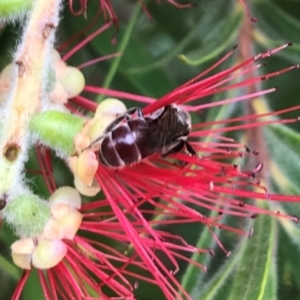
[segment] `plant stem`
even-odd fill
[[[10,196],[22,193],[23,186],[22,175],[24,168],[24,163],[27,158],[30,141],[28,126],[31,118],[34,113],[40,110],[47,101],[47,93],[46,93],[49,69],[54,40],[54,33],[59,21],[59,13],[61,0],[48,0],[46,1],[36,0],[28,16],[21,41],[14,56],[14,62],[11,86],[9,94],[3,112],[2,129],[0,141],[0,197],[6,195]],[[8,200],[12,198],[8,196]]]

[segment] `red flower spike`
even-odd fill
[[[19,280],[14,292],[11,298],[11,300],[15,300],[20,299],[21,294],[23,289],[30,274],[30,271],[26,270],[23,274],[21,279]]]
[[[179,289],[181,288],[175,280],[174,276],[175,270],[171,272],[165,269],[158,260],[155,253],[150,250],[161,251],[177,258],[189,261],[190,263],[190,259],[176,252],[178,251],[182,251],[194,253],[199,250],[194,247],[189,245],[180,237],[175,236],[169,233],[154,229],[156,235],[160,239],[153,240],[147,233],[147,229],[145,229],[144,223],[132,221],[126,225],[138,234],[134,239],[134,242],[145,248],[147,252],[151,253],[151,260],[154,262],[158,262],[162,269],[155,268],[155,264],[150,263],[150,267],[154,269],[155,273],[151,270],[150,275],[154,277],[154,279],[148,276],[146,281],[159,285],[163,290],[168,299],[173,299],[177,293],[172,286],[162,279],[158,280],[155,276],[161,276],[165,273],[168,280],[177,285]],[[115,217],[112,218],[115,219],[115,223],[110,223],[110,225],[99,225],[99,222],[93,221],[87,223],[83,222],[82,229],[93,232],[100,235],[104,229],[112,235],[117,240],[124,242],[130,234],[126,232],[126,235],[121,233],[124,227],[124,225]],[[145,259],[147,259],[148,254],[143,252],[140,253],[133,243],[133,248],[136,252],[136,255],[131,258],[137,257],[139,261],[131,261],[130,264],[149,270],[149,264],[146,264]],[[129,273],[125,270],[122,269],[123,273],[135,277],[137,280],[146,279],[138,274]],[[85,211],[90,209],[89,204],[86,204],[83,208],[84,215],[90,215]],[[129,218],[134,215],[130,212],[124,214],[124,218]],[[204,269],[206,268],[195,262],[195,265]],[[99,242],[88,241],[93,245]],[[200,252],[208,252],[208,250],[201,249],[203,250]],[[155,227],[154,223],[150,225]],[[97,207],[93,206],[93,210]],[[101,201],[98,202],[101,206]]]
[[[116,299],[135,299],[133,294],[134,288],[132,285],[123,275],[124,271],[122,268],[118,268],[113,265],[118,264],[122,264],[126,266],[130,264],[138,266],[140,268],[145,269],[144,265],[139,261],[135,262],[130,258],[110,247],[99,242],[87,239],[83,237],[77,236],[72,242],[66,241],[68,247],[68,251],[63,261],[53,268],[46,270],[38,270],[39,278],[44,295],[48,299],[84,299],[90,295],[89,290],[91,289],[98,294],[101,299],[112,299],[101,290],[101,286],[106,286],[116,295]],[[116,230],[120,233],[115,235],[113,231],[109,232],[109,228],[114,227],[114,223],[109,221],[97,218],[97,222],[83,221],[81,229],[97,233],[97,239],[105,236],[111,239],[118,237],[123,237],[119,239],[128,245],[130,241],[122,230],[122,228],[117,222]],[[23,277],[19,282],[12,299],[14,300],[19,299],[22,290],[29,276],[30,271],[25,271]],[[97,228],[102,228],[98,232]],[[90,227],[89,223],[93,224]]]
[[[249,86],[261,81],[281,74],[295,68],[299,68],[299,65],[294,65],[285,69],[268,74],[255,77],[251,79],[245,79],[241,82],[228,85],[225,87],[217,88],[222,84],[229,82],[231,80],[247,73],[251,74],[254,68],[250,68],[244,71],[243,68],[261,59],[264,59],[291,45],[290,43],[286,43],[286,44],[271,50],[265,52],[248,59],[245,61],[235,66],[199,81],[203,76],[207,75],[206,71],[198,75],[188,82],[177,88],[173,91],[164,96],[157,101],[149,105],[143,109],[143,113],[148,114],[160,108],[160,107],[172,104],[180,104],[188,102],[221,92],[241,87]],[[226,104],[241,100],[250,99],[258,96],[257,92],[249,95],[246,95],[240,98],[236,98],[217,102],[212,104],[194,106],[186,109],[195,111],[214,106]],[[234,50],[232,50],[229,54],[226,55],[219,61],[222,62],[230,56],[232,55]],[[209,71],[211,71],[221,63],[217,62]],[[266,93],[275,91],[271,89],[266,91]],[[236,71],[240,72],[236,75],[232,75]]]
[[[158,257],[156,256],[154,251],[150,248],[148,244],[144,243],[138,232],[129,219],[124,213],[120,207],[127,207],[127,208],[133,204],[131,195],[119,185],[118,187],[119,196],[114,197],[114,193],[110,193],[112,189],[117,188],[111,185],[117,183],[113,181],[105,182],[97,176],[97,179],[102,187],[105,194],[108,195],[107,199],[109,202],[111,207],[124,230],[126,235],[131,241],[135,250],[151,274],[158,283],[167,299],[173,299],[177,293],[175,289],[172,287],[171,283],[177,285],[177,288],[182,289],[171,273],[166,268]],[[136,207],[132,207],[131,216],[137,218],[143,225],[156,244],[163,248],[164,253],[165,253],[174,265],[176,273],[178,269],[178,264],[164,245],[161,239]],[[101,174],[105,177],[105,173]],[[114,198],[110,197],[111,194]],[[120,201],[116,201],[117,198]],[[122,205],[116,203],[118,202]]]
[[[87,24],[84,28],[79,31],[74,35],[66,41],[61,45],[59,46],[57,50],[61,53],[64,52],[67,47],[71,46],[72,42],[76,43],[76,40],[80,40],[81,36],[84,36],[93,26],[97,24],[97,22],[99,19],[100,12],[98,11],[93,18],[92,21]]]
[[[291,202],[299,202],[300,198],[295,196],[277,195],[270,194],[257,177],[263,166],[261,162],[252,169],[244,171],[240,166],[227,163],[228,159],[255,156],[259,154],[257,149],[251,149],[232,139],[219,135],[225,132],[242,130],[274,123],[288,123],[298,121],[294,119],[277,120],[272,116],[277,116],[300,108],[298,106],[279,111],[260,115],[252,115],[207,123],[193,124],[190,136],[191,144],[200,156],[191,156],[184,153],[176,153],[165,158],[155,155],[141,161],[134,165],[118,169],[111,169],[100,164],[97,172],[96,177],[107,199],[85,204],[80,208],[84,218],[79,232],[72,243],[68,242],[68,252],[62,262],[52,269],[40,273],[40,280],[45,294],[54,299],[59,298],[90,299],[87,286],[99,293],[103,299],[134,299],[134,291],[141,280],[158,286],[164,294],[166,299],[191,299],[174,276],[179,269],[179,260],[193,264],[205,271],[206,267],[189,259],[191,253],[215,253],[210,249],[199,249],[189,244],[181,237],[163,230],[164,226],[199,222],[205,226],[218,246],[230,257],[231,252],[226,249],[214,231],[214,227],[250,237],[254,230],[247,231],[223,223],[222,215],[230,215],[239,219],[246,218],[251,219],[262,213],[298,222],[299,218],[264,209],[247,200]],[[283,73],[297,67],[296,65],[279,71],[249,79],[242,78],[238,84],[236,79],[256,68],[255,62],[259,59],[264,59],[289,45],[285,45],[253,57],[238,65],[208,77],[207,75],[231,55],[232,51],[209,69],[158,100],[142,96],[132,95],[127,93],[86,86],[85,90],[96,93],[101,93],[150,104],[143,109],[143,113],[150,113],[166,105],[187,103],[223,91],[254,85],[258,82]],[[273,88],[251,94],[195,106],[183,105],[187,111],[201,110],[238,101],[243,101],[275,91]],[[50,154],[37,147],[38,157],[41,164],[41,173],[45,178],[49,192],[55,191],[55,183],[52,175]],[[70,105],[93,111],[97,108],[96,104],[81,96],[70,100]],[[14,299],[18,298],[30,272],[26,272],[19,284]],[[120,252],[119,248],[103,242],[111,239],[113,245],[126,245],[128,251]],[[104,287],[109,289],[116,295],[112,298],[101,291]],[[215,137],[211,142],[199,141],[199,137]],[[207,216],[202,213],[203,209],[216,213]],[[129,266],[137,267],[141,272],[130,271]],[[89,233],[89,238],[80,235],[85,232]],[[151,205],[144,208],[145,202]],[[213,125],[229,125],[223,127]],[[235,84],[230,83],[234,78]],[[163,253],[164,260],[160,259]],[[98,237],[93,239],[90,235]]]
[[[103,61],[120,56],[121,56],[122,53],[121,52],[117,52],[117,53],[112,54],[100,57],[86,62],[76,67],[79,69],[82,69],[91,65],[93,65],[99,62]]]
[[[97,241],[77,235],[72,242],[66,241],[68,248],[67,254],[61,263],[51,269],[38,272],[44,295],[50,299],[78,299],[89,298],[88,286],[104,299],[134,299],[134,291],[138,286],[138,281],[145,281],[159,286],[163,291],[167,299],[191,299],[182,288],[174,276],[178,269],[178,260],[183,260],[194,264],[205,271],[205,266],[191,260],[181,252],[191,253],[198,252],[208,253],[208,249],[198,249],[186,243],[182,238],[155,228],[160,222],[147,222],[138,211],[138,205],[135,212],[138,217],[135,221],[127,221],[134,216],[132,212],[133,206],[129,207],[124,213],[125,224],[121,221],[123,212],[118,208],[113,212],[108,210],[108,205],[113,203],[109,199],[88,204],[82,207],[84,218],[80,228],[81,232],[86,231],[97,235]],[[48,177],[47,184],[50,192],[53,188],[53,179],[49,163],[51,159],[47,150],[37,147],[36,149],[38,158],[41,163],[41,176]],[[124,255],[112,247],[101,242],[104,237],[126,245],[130,245],[136,252],[129,256]],[[165,253],[174,266],[173,271],[168,270],[157,256],[157,252]],[[18,299],[30,272],[26,271],[25,276],[20,282],[12,299]],[[145,276],[127,270],[127,266],[136,266],[144,272],[151,270],[149,276]],[[101,290],[104,286],[112,291],[117,296],[113,297],[104,294]],[[128,281],[127,277],[135,279],[134,285]],[[107,212],[94,213],[100,208]],[[183,297],[179,296],[178,290],[182,293]],[[115,267],[121,263],[121,267]],[[131,232],[127,231],[131,228]]]
[[[57,189],[54,177],[53,176],[51,153],[49,149],[41,147],[42,146],[36,146],[36,154],[41,170],[41,174],[43,177],[45,181],[48,190],[51,194]]]
[[[271,78],[300,67],[296,64],[278,71],[248,79],[242,79],[242,82],[222,86],[236,78],[243,77],[240,75],[251,74],[253,70],[260,67],[261,65],[250,66],[246,69],[243,68],[259,60],[265,59],[291,45],[291,43],[287,43],[281,46],[257,55],[235,66],[199,81],[200,78],[202,78],[212,71],[226,60],[233,54],[236,47],[212,66],[192,79],[161,98],[157,101],[153,98],[129,94],[124,92],[110,90],[97,87],[85,86],[84,91],[105,95],[122,99],[130,99],[138,102],[151,103],[143,109],[143,114],[148,114],[166,105],[174,104],[181,104],[222,92],[244,87],[251,86],[263,80],[267,80]],[[198,111],[215,106],[222,105],[253,98],[267,94],[276,91],[276,88],[271,88],[266,90],[226,100],[195,106],[183,106],[183,108],[189,111]],[[80,105],[84,108],[95,111],[96,107],[95,103],[87,101],[85,103],[77,98],[71,99],[71,101]],[[239,70],[238,74],[234,73]]]
[[[226,250],[213,230],[214,227],[251,237],[253,230],[249,232],[222,223],[222,214],[251,219],[262,213],[288,219],[297,222],[299,218],[270,211],[243,201],[250,198],[265,201],[299,202],[300,198],[295,196],[277,195],[270,194],[257,177],[263,166],[260,161],[252,170],[244,171],[238,166],[222,162],[226,160],[241,157],[258,155],[258,150],[253,150],[228,138],[220,136],[221,133],[252,128],[274,123],[294,123],[298,119],[288,119],[278,120],[274,117],[300,108],[299,106],[259,115],[252,115],[206,123],[193,124],[189,138],[212,136],[220,140],[213,142],[190,141],[192,146],[200,156],[196,157],[180,153],[172,154],[169,159],[163,159],[158,156],[150,157],[134,165],[115,170],[100,165],[96,177],[106,196],[105,203],[109,203],[113,211],[111,217],[117,219],[145,267],[151,272],[154,281],[163,282],[161,287],[168,300],[175,296],[173,288],[162,280],[165,278],[180,290],[182,290],[173,276],[160,262],[152,249],[158,249],[166,255],[172,263],[176,272],[178,268],[177,259],[182,259],[197,264],[177,251],[198,252],[210,252],[206,249],[196,249],[181,239],[158,229],[165,225],[199,222],[205,225],[220,248],[229,256],[231,251]],[[143,108],[143,113],[147,114],[167,105],[174,104],[183,104],[217,93],[254,85],[259,82],[292,70],[300,66],[294,65],[275,72],[246,79],[243,75],[252,73],[261,66],[252,64],[266,58],[292,44],[288,43],[274,49],[264,52],[228,69],[207,77],[208,73],[212,71],[234,53],[234,49],[210,68],[156,101],[150,98],[95,87],[85,86],[86,91],[105,94],[150,104]],[[203,110],[212,107],[255,98],[276,91],[276,87],[216,102],[194,106],[183,105],[187,111]],[[94,104],[87,99],[78,98],[70,100],[86,109],[95,110]],[[215,217],[207,217],[198,212],[204,208],[220,214]],[[102,201],[97,201],[82,207],[89,210],[95,209]],[[146,202],[152,204],[152,209],[145,210],[142,205]],[[145,215],[158,216],[150,221],[145,219]],[[214,128],[216,124],[230,126]],[[198,207],[198,211],[189,206]],[[236,83],[237,78],[241,78],[240,82]]]
[[[97,36],[99,35],[112,26],[113,23],[111,22],[106,23],[106,24],[99,28],[91,34],[89,34],[86,38],[82,40],[74,47],[67,53],[61,58],[66,61],[67,60],[73,55],[77,52],[93,39]]]

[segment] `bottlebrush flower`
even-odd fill
[[[183,152],[174,153],[162,158],[160,154],[150,156],[131,165],[127,165],[120,168],[112,168],[97,162],[97,167],[94,172],[94,177],[105,196],[105,200],[98,199],[83,205],[81,209],[84,218],[95,218],[89,225],[83,221],[80,228],[97,234],[103,233],[102,218],[106,214],[94,212],[102,209],[104,204],[110,208],[106,219],[115,222],[115,239],[129,245],[128,260],[127,265],[136,264],[144,273],[146,269],[148,274],[143,276],[121,267],[122,275],[135,278],[137,283],[144,280],[159,286],[166,299],[191,299],[180,284],[175,276],[179,269],[181,260],[194,264],[205,270],[206,267],[192,260],[189,254],[200,252],[214,254],[213,250],[197,248],[190,244],[181,237],[164,230],[165,226],[192,223],[199,223],[207,227],[216,242],[228,257],[231,253],[223,246],[222,242],[214,232],[216,228],[251,237],[254,230],[228,224],[224,221],[224,215],[234,217],[238,220],[256,218],[260,213],[299,222],[298,216],[289,215],[282,211],[274,211],[263,208],[260,204],[261,201],[271,203],[284,202],[299,203],[299,196],[279,195],[270,193],[258,176],[263,167],[263,162],[259,162],[259,149],[250,149],[243,144],[223,135],[225,133],[259,127],[271,124],[282,124],[295,122],[299,119],[275,119],[278,115],[300,109],[298,106],[275,112],[249,115],[224,120],[192,124],[192,130],[189,136],[189,142],[198,155],[192,156]],[[172,104],[179,105],[188,112],[201,111],[213,107],[226,105],[239,101],[246,101],[276,91],[276,87],[210,103],[190,105],[195,101],[220,92],[253,86],[262,81],[298,68],[297,64],[278,71],[245,79],[244,74],[251,74],[261,66],[258,62],[282,50],[291,44],[287,44],[265,52],[208,77],[208,73],[212,71],[234,53],[234,49],[211,67],[186,83],[157,100],[96,87],[85,86],[85,91],[104,94],[118,98],[150,103],[143,108],[142,112],[146,116]],[[67,105],[75,112],[74,105],[87,110],[96,110],[98,105],[81,96],[70,99]],[[245,171],[239,164],[230,162],[234,159],[248,158],[254,156],[258,157],[258,162],[254,168]],[[137,286],[133,282],[130,291]],[[90,129],[83,130],[85,136]],[[99,135],[103,134],[102,126]],[[82,152],[90,151],[89,147]],[[115,119],[119,114],[115,111]]]
[[[81,205],[81,200],[79,194],[74,188],[64,187],[55,191],[49,200],[51,207],[52,217],[45,227],[42,235],[33,239],[24,239],[16,242],[12,245],[13,257],[15,263],[26,270],[18,284],[11,299],[19,299],[22,290],[34,266],[38,271],[38,275],[45,298],[50,299],[90,299],[91,291],[103,299],[133,299],[133,289],[128,280],[124,277],[122,269],[129,264],[138,266],[142,264],[128,257],[112,247],[102,242],[102,239],[121,241],[128,245],[129,241],[118,223],[112,218],[108,218],[109,214],[100,214],[94,213],[85,215],[85,220],[82,221],[82,215],[77,210]],[[75,234],[80,223],[82,233],[85,231],[97,233],[97,240]],[[110,298],[100,289],[104,285],[110,289],[117,298]],[[52,175],[47,174],[47,180],[50,189],[54,183]],[[49,152],[40,153],[37,149],[39,155],[49,162]],[[47,164],[41,168],[43,172],[47,172]],[[103,200],[102,207],[108,206]],[[103,216],[106,220],[99,221]],[[118,263],[121,267],[113,266]]]
[[[261,207],[258,202],[252,203],[249,199],[260,199],[270,203],[283,202],[299,202],[299,197],[271,194],[259,181],[256,174],[262,170],[262,162],[248,171],[229,160],[258,155],[257,150],[241,149],[244,145],[219,133],[241,130],[270,124],[296,122],[296,119],[275,120],[273,116],[300,108],[295,107],[282,111],[207,123],[192,124],[192,132],[185,131],[180,138],[189,138],[190,154],[195,150],[197,155],[190,155],[179,151],[164,157],[155,152],[143,159],[135,159],[134,164],[115,168],[101,164],[96,155],[99,149],[91,147],[93,140],[105,132],[105,126],[109,125],[124,112],[124,107],[113,105],[113,111],[101,110],[92,119],[84,116],[83,109],[96,110],[96,104],[78,95],[85,84],[82,74],[75,68],[67,66],[53,50],[54,32],[59,23],[60,0],[51,2],[35,1],[22,37],[13,58],[13,62],[1,75],[0,81],[4,86],[2,115],[3,119],[0,158],[1,163],[0,198],[1,219],[12,227],[19,239],[11,246],[13,262],[20,267],[26,270],[15,291],[13,299],[19,298],[32,269],[37,270],[45,298],[86,299],[134,299],[140,282],[147,282],[158,287],[167,299],[192,299],[176,277],[183,261],[206,270],[205,266],[190,258],[195,253],[215,254],[212,249],[193,246],[178,234],[168,231],[165,227],[191,223],[203,224],[228,257],[230,253],[214,231],[215,228],[250,236],[254,231],[224,221],[223,215],[232,216],[238,219],[253,218],[260,214],[275,215],[298,223],[298,218],[279,211],[274,212]],[[206,75],[233,53],[231,52],[205,72],[158,100],[86,86],[85,90],[121,98],[151,103],[141,110],[144,116],[156,119],[165,108],[175,105],[185,111],[192,112],[261,96],[276,90],[270,89],[212,103],[189,105],[194,101],[216,93],[254,85],[260,81],[294,69],[296,65],[267,75],[238,80],[240,75],[252,74],[257,67],[251,63],[265,58],[288,46],[284,45],[243,62],[236,66],[208,77]],[[82,186],[75,184],[82,193],[90,195],[102,189],[103,196],[81,205],[81,198],[74,188],[57,189],[53,175],[51,156],[52,150],[67,162]],[[22,173],[31,147],[34,143],[42,174],[51,195],[46,202],[30,190]],[[214,128],[245,120],[248,124]],[[118,120],[125,124],[128,120],[123,117]],[[98,32],[110,26],[111,22],[102,27]],[[186,126],[191,121],[185,115]],[[24,105],[24,97],[30,102]]]
[[[242,144],[220,134],[228,132],[248,129],[274,123],[285,123],[296,122],[296,119],[274,120],[274,116],[300,108],[294,107],[281,111],[259,115],[255,114],[222,121],[192,124],[192,131],[189,135],[189,142],[199,155],[194,156],[181,152],[171,154],[164,158],[157,154],[122,168],[110,168],[96,161],[93,182],[86,185],[97,183],[96,191],[102,190],[105,197],[82,205],[80,212],[83,219],[76,234],[68,238],[62,236],[60,240],[65,250],[53,267],[38,267],[39,278],[46,298],[55,299],[59,297],[79,299],[86,298],[93,294],[104,299],[134,299],[139,283],[143,281],[156,285],[160,288],[166,299],[192,299],[178,281],[176,274],[180,269],[180,261],[191,263],[205,271],[207,267],[189,258],[194,253],[207,253],[214,256],[214,250],[198,248],[190,244],[178,235],[165,230],[165,226],[192,223],[199,223],[207,227],[216,243],[229,257],[230,253],[225,247],[214,232],[214,227],[244,235],[251,235],[254,231],[226,224],[223,220],[223,215],[230,215],[238,219],[253,218],[260,214],[268,214],[298,222],[298,218],[284,213],[265,209],[247,199],[272,202],[300,202],[300,197],[270,194],[256,175],[261,171],[263,164],[259,162],[255,168],[244,171],[241,166],[227,161],[258,155],[257,149],[250,150]],[[189,112],[204,110],[208,108],[256,98],[277,90],[273,88],[211,103],[188,105],[192,102],[216,93],[252,86],[259,82],[299,67],[294,65],[276,72],[246,79],[242,76],[253,71],[260,67],[256,63],[285,48],[289,43],[280,47],[255,56],[237,65],[210,76],[206,76],[235,52],[233,50],[208,69],[173,91],[158,100],[85,85],[85,91],[100,93],[119,98],[151,103],[143,107],[142,111],[145,116],[174,103]],[[53,178],[50,152],[37,147],[37,152],[42,174],[50,192],[55,194],[57,189]],[[82,109],[95,111],[98,105],[80,95],[62,102],[82,119]],[[56,150],[60,156],[67,158],[68,148],[61,148],[61,144],[70,144],[70,140],[66,140],[62,131],[59,139],[55,129],[56,138],[45,144]],[[113,104],[113,116],[101,115],[108,108],[100,110],[101,120],[107,124],[124,112],[125,107],[115,105],[118,101]],[[74,124],[68,119],[76,117],[67,113],[52,111],[56,125],[68,123],[74,128]],[[33,118],[32,130],[40,141],[44,143],[39,119]],[[24,275],[19,283],[13,298],[17,300],[31,271],[25,271]],[[25,253],[27,261],[34,262],[33,254],[36,243],[42,241],[41,237],[37,237],[33,240],[33,250]],[[49,126],[49,119],[53,118],[50,110],[39,114],[44,120],[43,128]],[[89,127],[83,129],[83,136],[96,137],[97,133],[90,135]],[[83,123],[79,121],[72,132],[73,139]],[[90,150],[89,146],[85,151],[76,153],[75,157]],[[62,121],[57,117],[58,113],[63,114]],[[42,248],[41,255],[49,255]],[[229,125],[237,121],[239,125]],[[38,129],[34,125],[35,119]],[[103,127],[99,130],[103,133]]]

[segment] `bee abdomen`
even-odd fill
[[[114,147],[114,142],[111,137],[111,135],[107,135],[103,140],[99,151],[99,159],[102,164],[109,166],[115,167],[119,167],[125,165],[124,161],[121,158],[116,150],[115,145]]]
[[[112,138],[115,143],[115,147],[122,160],[123,160],[126,165],[131,164],[140,160],[141,159],[141,155],[137,145],[135,137],[132,133],[130,127],[127,125],[129,124],[125,124],[121,126],[112,131]]]
[[[100,161],[106,165],[114,167],[120,167],[126,165],[132,164],[140,160],[141,160],[141,154],[136,143],[135,137],[132,133],[130,128],[128,124],[124,124],[114,129],[107,137],[105,137],[102,143],[99,155],[100,157]]]
[[[148,134],[149,126],[147,123],[144,119],[136,119],[128,122],[128,126],[129,126],[133,136],[134,136],[135,142],[138,149],[140,153],[142,159],[154,154],[154,149],[148,146],[149,144],[149,139]]]

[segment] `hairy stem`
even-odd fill
[[[9,196],[22,193],[22,175],[30,143],[30,136],[28,130],[28,126],[31,118],[34,113],[40,110],[47,101],[47,93],[46,93],[51,53],[53,48],[54,38],[54,29],[58,26],[60,5],[61,0],[50,0],[44,1],[36,0],[28,16],[21,41],[14,56],[14,64],[10,92],[6,100],[6,104],[3,110],[2,123],[3,124],[0,141],[0,197],[4,195]],[[8,197],[9,200],[14,197]]]
[[[259,156],[260,160],[264,162],[264,167],[260,174],[260,178],[267,182],[269,172],[268,168],[270,156],[266,147],[265,141],[261,126],[256,128],[248,129],[246,134],[247,140],[251,148],[254,149],[259,150]],[[240,56],[242,61],[249,57],[254,56],[253,45],[253,23],[251,19],[245,13],[239,37],[240,52]],[[246,110],[246,114],[253,114],[258,112],[255,112],[255,103],[264,101],[260,98],[259,98],[247,103],[245,108]],[[253,85],[248,88],[246,92],[247,94],[254,93],[258,90],[258,85]],[[254,71],[247,73],[247,79],[255,77]],[[253,162],[254,165],[257,162]]]

